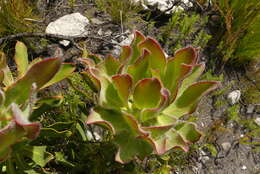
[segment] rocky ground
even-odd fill
[[[244,123],[251,120],[250,124],[257,126],[259,131],[260,104],[245,102],[244,98],[245,80],[248,85],[254,83],[244,76],[245,72],[227,69],[224,74],[224,77],[221,89],[207,97],[201,102],[198,110],[195,114],[199,127],[204,134],[204,138],[198,144],[198,148],[192,154],[189,160],[189,165],[182,171],[172,171],[176,173],[190,174],[194,173],[199,174],[260,174],[259,132],[255,137],[251,135],[251,127]],[[120,46],[131,42],[131,37],[132,30],[136,29],[140,30],[145,34],[153,36],[158,32],[156,27],[151,31],[146,23],[138,23],[132,24],[130,28],[112,22],[110,16],[97,9],[93,3],[82,0],[76,0],[72,8],[66,0],[58,1],[51,1],[39,0],[37,6],[42,16],[42,20],[39,24],[44,32],[55,34],[64,35],[61,30],[65,30],[65,35],[80,35],[83,36],[74,40],[67,45],[59,39],[43,47],[39,46],[38,52],[34,53],[38,56],[43,55],[51,56],[59,54],[65,57],[66,61],[75,61],[75,57],[79,57],[84,45],[90,53],[95,53],[103,55],[110,53],[118,55],[120,50]],[[74,14],[73,21],[78,21],[78,24],[72,24],[68,16],[64,18],[64,15]],[[208,55],[203,55],[206,62],[209,57]],[[229,110],[236,105],[238,110]],[[63,24],[63,22],[69,22],[69,24]],[[53,25],[58,22],[58,26]],[[234,118],[230,118],[232,114]],[[75,29],[71,30],[72,26]]]

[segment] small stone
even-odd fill
[[[97,34],[101,36],[102,34],[103,36],[103,32],[101,28],[100,28],[97,33]]]
[[[134,38],[134,34],[130,34],[128,37],[121,42],[120,41],[120,45],[130,45],[132,41]]]
[[[70,44],[70,41],[67,40],[63,40],[59,42],[60,44],[66,47]]]
[[[252,114],[254,111],[255,106],[253,104],[249,104],[247,108],[246,114],[247,113],[248,114]]]
[[[204,163],[208,161],[209,159],[210,161],[210,159],[206,152],[202,150],[200,150],[200,155],[199,160],[200,160]]]
[[[243,138],[244,136],[244,134],[241,134],[240,137]]]
[[[95,24],[99,25],[104,23],[104,22],[99,20],[99,19],[96,18],[92,18],[91,21],[94,25]]]
[[[255,119],[255,123],[259,126],[260,126],[260,117],[259,117]]]
[[[227,97],[228,100],[231,105],[233,105],[237,103],[239,101],[241,94],[240,90],[237,90],[230,92]]]
[[[113,32],[111,30],[107,30],[105,33],[106,36],[110,36]]]
[[[241,168],[242,170],[246,170],[247,168],[244,164]]]
[[[89,130],[86,131],[86,135],[88,139],[89,140],[94,140],[94,138],[92,134]],[[94,134],[95,138],[97,141],[101,141],[102,139],[100,135],[96,132],[92,133]]]
[[[224,151],[228,151],[231,147],[231,144],[229,142],[225,142],[221,144],[222,147]]]

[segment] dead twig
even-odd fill
[[[15,40],[24,37],[38,37],[48,39],[52,39],[67,40],[71,42],[77,49],[82,50],[84,49],[80,47],[79,47],[77,43],[76,44],[76,40],[85,39],[95,39],[100,40],[104,42],[106,42],[113,45],[118,45],[120,44],[110,42],[106,40],[106,38],[99,37],[86,35],[71,36],[67,36],[55,34],[42,33],[34,32],[22,32],[24,33],[12,34],[14,35],[9,35],[5,37],[0,38],[0,46],[4,41],[11,40]]]

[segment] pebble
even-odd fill
[[[252,114],[254,111],[255,106],[253,104],[249,104],[247,107],[247,109],[246,113],[248,114]]]
[[[260,126],[260,117],[259,117],[255,119],[255,123],[259,126]]]
[[[246,170],[247,168],[244,164],[241,168],[242,170]]]
[[[235,90],[231,92],[230,92],[227,97],[228,100],[231,105],[232,105],[236,104],[239,100],[241,96],[241,94],[240,90]]]
[[[224,151],[228,151],[231,147],[231,143],[227,142],[225,142],[221,144],[222,147]]]

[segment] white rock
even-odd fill
[[[130,45],[132,41],[134,38],[134,34],[129,34],[131,35],[127,35],[129,36],[121,42],[120,41],[120,45],[123,45],[121,46],[126,45]]]
[[[242,93],[238,90],[236,90],[231,92],[230,92],[227,97],[227,99],[228,99],[230,104],[233,105],[239,101],[241,94]]]
[[[228,151],[231,147],[231,144],[229,142],[225,142],[221,144],[222,147],[224,151]]]
[[[87,32],[85,29],[85,27],[89,24],[89,20],[84,16],[79,13],[71,13],[73,14],[66,15],[60,18],[53,22],[49,23],[49,24],[47,27],[45,32],[51,34],[55,34],[67,36],[83,36],[87,34]]]
[[[255,123],[259,126],[260,126],[260,117],[259,117],[255,119]]]
[[[148,6],[156,6],[159,10],[163,12],[167,10],[172,7],[172,6],[174,2],[169,0],[131,0],[136,3],[141,2],[142,6],[145,8],[143,9],[148,9]],[[166,12],[168,14],[172,13],[174,11],[178,10],[182,10],[184,9],[180,6],[176,6],[174,7],[170,10]],[[187,6],[191,7],[192,5],[193,4],[188,1],[190,0],[181,0],[181,2],[185,4]]]
[[[94,140],[94,138],[92,134],[89,130],[86,131],[86,135],[88,139],[89,140]],[[94,134],[95,138],[97,141],[101,141],[102,139],[100,135],[96,132],[92,133]]]
[[[59,42],[61,44],[66,47],[70,44],[70,41],[66,40],[63,40]]]
[[[244,164],[241,168],[242,170],[246,170],[247,168]]]

